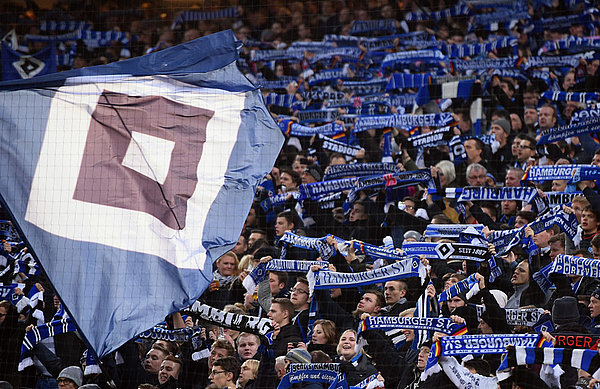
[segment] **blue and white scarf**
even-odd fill
[[[388,281],[393,280],[411,277],[425,277],[425,268],[417,257],[411,257],[387,266],[368,271],[356,273],[347,273],[333,272],[326,270],[319,270],[316,272],[308,271],[307,277],[311,293],[316,289],[349,288],[380,283],[384,283]]]
[[[456,239],[460,237],[461,232],[467,229],[474,228],[477,232],[481,233],[484,226],[481,224],[429,224],[426,229],[424,233],[423,237],[428,238],[443,238]]]
[[[599,49],[600,47],[600,38],[596,37],[581,37],[569,36],[569,37],[553,41],[547,41],[543,46],[541,50],[543,52],[553,51],[557,50],[576,49],[582,50]]]
[[[388,163],[372,162],[370,163],[342,164],[329,166],[325,175],[325,180],[339,179],[339,178],[351,176],[352,177],[360,177],[386,174],[398,172],[396,165],[393,163]]]
[[[542,94],[542,98],[553,101],[570,101],[582,103],[586,103],[598,101],[600,98],[600,94],[593,92],[573,92],[551,91],[547,91]]]
[[[317,134],[320,134],[328,136],[336,135],[345,131],[344,125],[339,123],[333,122],[321,126],[315,127],[310,127],[299,124],[292,121],[293,120],[285,119],[278,124],[283,133],[287,135],[303,137],[311,137]]]
[[[340,100],[345,98],[346,94],[343,92],[338,91],[318,90],[312,90],[310,91],[305,91],[301,93],[302,97],[307,100]]]
[[[250,295],[253,294],[257,285],[266,278],[267,271],[290,272],[295,272],[304,273],[308,272],[313,265],[328,266],[328,262],[324,261],[315,261],[293,260],[271,259],[269,262],[258,264],[247,276],[242,283]]]
[[[305,110],[298,112],[297,116],[301,124],[311,123],[318,122],[331,122],[338,118],[340,112],[336,109],[324,109],[322,110]]]
[[[382,259],[389,261],[396,261],[403,260],[407,258],[402,252],[392,247],[381,246],[377,246],[355,240],[352,243],[353,246],[358,253],[365,254],[373,260]],[[351,243],[346,241],[345,243],[347,244]]]
[[[264,97],[266,105],[273,105],[285,107],[290,109],[297,101],[296,94],[284,94],[270,93]]]
[[[446,145],[451,137],[452,137],[453,131],[450,127],[444,127],[428,133],[417,135],[411,136],[408,140],[414,148],[421,147],[432,148],[441,145]]]
[[[332,257],[336,253],[336,249],[328,244],[325,237],[319,238],[315,238],[300,236],[288,231],[287,230],[281,238],[280,238],[279,242],[289,245],[302,248],[316,250],[319,254],[323,260],[327,260]],[[285,251],[281,252],[282,260],[285,256]]]
[[[238,7],[229,7],[231,8],[226,8],[215,11],[209,11],[205,12],[197,11],[184,11],[179,14],[174,21],[171,27],[172,31],[177,28],[184,23],[192,21],[193,22],[199,21],[220,19],[229,18],[237,18],[240,16],[238,11]]]
[[[323,40],[325,42],[335,42],[338,47],[345,46],[357,46],[358,42],[369,40],[386,39],[390,36],[367,38],[369,37],[345,35],[326,34]],[[401,40],[407,40],[411,41],[416,40],[425,40],[428,38],[428,34],[424,31],[417,31],[401,34],[394,34],[393,36]]]
[[[544,56],[530,57],[526,59],[523,65],[523,69],[525,70],[537,67],[563,67],[567,66],[574,67],[578,66],[580,58],[589,59],[593,58],[594,52],[590,51],[582,54],[570,56]]]
[[[301,184],[299,188],[300,195],[299,200],[310,199],[316,200],[321,197],[321,196],[339,192],[353,188],[358,180],[358,178],[343,178],[334,180],[317,182],[306,184]]]
[[[550,280],[549,276],[552,271],[553,263],[549,263],[537,272],[533,274],[533,278],[537,283],[542,291],[545,293],[547,293],[553,285],[553,284]]]
[[[498,39],[487,43],[467,44],[446,44],[441,46],[442,50],[446,52],[449,58],[453,58],[474,57],[483,54],[487,54],[500,48],[513,47],[513,49],[517,49],[517,39],[510,37],[501,37]],[[517,54],[515,51],[513,54]]]
[[[385,91],[385,87],[388,82],[384,79],[376,78],[371,80],[365,81],[347,81],[343,82],[343,88],[349,92],[355,95],[365,95],[381,93]]]
[[[574,197],[582,195],[582,192],[545,192],[546,196],[548,200],[548,204],[552,207],[558,205],[567,205],[571,203]]]
[[[575,275],[593,278],[600,277],[600,260],[589,258],[577,257],[575,256],[559,254],[552,263],[552,266],[550,272],[568,275]]]
[[[485,261],[489,259],[490,253],[487,247],[485,246],[457,243],[445,243],[423,242],[405,242],[402,246],[402,250],[408,255],[423,255],[429,259],[452,260],[471,260],[479,262]]]
[[[431,12],[428,14],[422,11],[410,12],[406,14],[404,20],[409,21],[426,21],[430,20],[439,21],[445,19],[449,17],[460,16],[466,16],[471,14],[470,9],[465,3],[460,3],[454,6],[443,10]]]
[[[552,143],[561,140],[586,134],[595,133],[600,132],[600,120],[596,119],[592,119],[590,120],[586,120],[573,125],[558,126],[558,127],[542,131],[540,139],[537,141],[537,145],[543,145]]]
[[[293,363],[290,364],[286,373],[282,378],[276,389],[287,389],[292,387],[292,385],[306,382],[325,383],[331,383],[339,379],[338,377],[344,373],[340,373],[340,363]]]
[[[253,50],[251,53],[250,59],[252,62],[265,61],[288,60],[294,60],[299,61],[304,59],[305,54],[305,50],[300,48],[293,48],[295,49],[277,50]]]
[[[416,62],[420,62],[430,64],[448,64],[448,57],[442,53],[442,51],[438,49],[434,49],[432,50],[426,50],[406,51],[387,54],[384,59],[381,66],[383,68],[394,67],[398,65],[406,64],[410,65]]]
[[[18,371],[22,371],[27,367],[33,365],[33,361],[28,351],[32,350],[35,345],[41,341],[59,334],[76,331],[77,329],[71,318],[65,319],[42,324],[32,328],[30,331],[26,332],[22,344],[20,361],[18,367]]]
[[[325,49],[331,49],[335,48],[333,42],[325,41],[325,40],[321,42],[317,41],[295,41],[291,43],[290,48],[301,48],[310,51],[321,51]]]
[[[544,313],[544,308],[520,308],[516,309],[504,308],[506,315],[506,320],[508,325],[513,326],[524,326],[533,327],[537,323]],[[477,313],[477,320],[479,321],[485,309],[485,305],[475,305]]]
[[[455,70],[462,71],[469,70],[492,69],[511,69],[515,67],[519,58],[513,57],[509,57],[505,58],[498,58],[494,59],[482,58],[476,58],[469,60],[453,60],[451,64]]]
[[[476,279],[474,273],[467,278],[463,280],[456,283],[449,288],[443,291],[438,298],[438,302],[441,303],[451,299],[459,294],[468,292],[476,285],[478,285],[478,280]]]
[[[588,25],[593,22],[592,15],[590,14],[583,14],[579,15],[573,15],[561,16],[553,18],[543,18],[534,22],[536,32],[542,32],[546,30],[555,30],[559,28],[563,28],[567,29],[574,24]]]
[[[370,316],[359,324],[357,336],[364,331],[379,329],[385,331],[393,329],[404,329],[425,330],[446,333],[444,334],[453,335],[465,331],[465,325],[454,323],[450,318],[422,317],[411,317],[389,316]]]
[[[287,196],[291,195],[295,199],[299,199],[300,193],[296,191],[292,192],[283,193],[271,196],[262,201],[260,204],[262,208],[265,212],[268,211],[274,207],[284,205],[287,200]]]
[[[394,19],[381,19],[379,20],[354,20],[350,31],[350,35],[362,35],[370,33],[387,32],[396,33],[396,25],[397,21]]]
[[[355,157],[358,152],[363,149],[359,146],[355,146],[344,143],[330,138],[322,134],[318,134],[319,139],[322,141],[321,148],[333,152],[340,153],[346,156]],[[347,166],[345,165],[334,165],[329,168],[335,166]]]
[[[455,121],[451,113],[438,113],[436,114],[412,115],[411,114],[397,115],[386,115],[359,117],[354,127],[353,133],[364,131],[370,129],[375,129],[389,127],[397,127],[411,129],[415,127],[429,126],[438,127],[444,127],[449,125]]]
[[[600,167],[585,165],[553,165],[533,166],[528,169],[522,180],[533,181],[560,180],[567,180],[570,182],[574,183],[585,180],[596,180],[600,179]]]
[[[156,326],[138,335],[138,338],[157,340],[163,340],[171,342],[183,342],[187,341],[196,336],[200,335],[202,327],[199,326],[195,327],[190,327],[182,328],[171,330],[161,327]]]
[[[418,88],[427,85],[431,84],[433,80],[433,76],[429,73],[423,74],[394,73],[393,73],[390,78],[386,87],[386,90],[402,89],[411,88]]]
[[[43,32],[69,31],[82,30],[86,30],[91,28],[91,25],[84,21],[72,21],[74,20],[67,21],[45,20],[40,23],[40,31]]]
[[[320,52],[315,52],[314,56],[310,57],[309,62],[312,64],[316,63],[320,61],[331,61],[333,57],[340,57],[343,61],[348,62],[360,62],[362,58],[363,53],[361,49],[355,48],[342,47],[340,48],[330,49],[326,49]]]
[[[600,107],[596,108],[589,108],[587,109],[574,112],[571,121],[571,123],[575,123],[583,120],[600,118]]]
[[[366,80],[370,80],[374,77],[373,73],[366,71],[355,71],[353,75],[345,68],[339,68],[335,69],[326,69],[322,70],[318,73],[313,74],[313,75],[309,80],[309,85],[315,85],[325,81],[329,82],[337,80],[349,80],[355,78]]]
[[[530,187],[464,187],[458,200],[459,202],[476,201],[503,201],[507,200],[522,201],[529,203],[537,196],[537,189]]]

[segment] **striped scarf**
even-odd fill
[[[43,340],[59,334],[76,331],[77,329],[71,318],[54,321],[36,326],[26,333],[22,343],[20,360],[18,370],[21,371],[27,367],[33,365],[33,361],[29,353],[37,343]]]

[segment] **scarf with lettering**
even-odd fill
[[[264,97],[266,105],[274,105],[283,107],[290,108],[296,103],[304,103],[297,101],[296,94],[284,94],[270,93]]]
[[[157,340],[163,340],[171,342],[183,342],[187,341],[196,336],[200,335],[202,327],[199,326],[195,327],[190,327],[182,328],[171,330],[161,327],[156,326],[138,335],[138,338]]]
[[[350,35],[363,35],[372,33],[383,32],[387,32],[396,33],[396,25],[397,21],[394,19],[380,19],[378,20],[357,20],[353,21],[352,26],[350,31]]]
[[[408,65],[419,62],[431,65],[435,65],[448,64],[448,57],[442,53],[442,51],[438,49],[433,49],[431,50],[425,50],[405,51],[387,54],[382,63],[382,68],[393,68],[400,65]]]
[[[425,330],[445,333],[452,336],[465,334],[467,331],[466,325],[454,323],[450,318],[424,317],[411,317],[389,316],[371,316],[364,320],[360,323],[358,328],[357,337],[364,331],[373,330],[380,330],[387,331],[393,329],[402,329]]]
[[[512,345],[507,347],[507,356],[501,363],[497,372],[497,376],[500,381],[507,379],[512,373],[510,368],[523,365],[540,364],[548,365],[563,364],[587,371],[594,379],[600,379],[600,356],[596,350],[561,348],[547,347],[543,349],[526,345]]]
[[[328,266],[328,262],[324,261],[287,260],[279,259],[272,259],[265,263],[259,263],[247,276],[242,283],[250,295],[253,294],[257,285],[266,278],[267,271],[290,272],[294,272],[305,273],[309,271],[311,266],[314,265]]]
[[[502,201],[506,200],[523,201],[529,203],[537,196],[537,189],[530,187],[464,187],[458,200],[459,202],[476,201]]]
[[[572,183],[587,180],[596,180],[600,179],[600,167],[585,165],[579,165],[574,164],[570,165],[553,165],[533,166],[528,168],[522,180],[525,181],[567,180]]]
[[[322,141],[321,146],[322,149],[343,154],[344,155],[352,157],[355,157],[357,153],[361,150],[361,146],[355,146],[344,143],[330,138],[322,134],[318,134],[319,139]],[[345,164],[343,165],[334,165],[330,167],[339,166],[346,166]],[[324,176],[328,178],[328,175]],[[324,179],[327,180],[327,178]]]
[[[325,383],[331,383],[337,380],[339,376],[344,374],[340,372],[340,363],[293,363],[290,364],[286,373],[282,378],[276,389],[287,389],[292,387],[292,385],[306,382]]]
[[[340,91],[316,90],[309,91],[305,91],[301,93],[302,97],[307,100],[340,100],[345,98],[346,94]]]
[[[593,58],[594,51],[590,51],[582,54],[569,56],[537,56],[530,57],[524,60],[522,67],[525,71],[526,70],[537,67],[566,67],[564,66],[575,67],[579,65],[580,58],[589,59]]]
[[[571,203],[574,197],[582,195],[582,192],[575,191],[577,192],[545,192],[546,196],[548,200],[548,204],[552,207],[558,205],[567,205]]]
[[[229,18],[237,18],[240,16],[238,11],[238,7],[231,7],[213,11],[202,12],[200,11],[184,11],[179,14],[174,21],[171,27],[172,31],[180,27],[179,26],[187,22],[192,21],[196,22],[199,21],[220,19]]]
[[[360,177],[386,174],[390,173],[394,173],[398,171],[396,165],[393,163],[369,162],[371,163],[363,163],[347,164],[333,165],[328,167],[324,180],[332,180],[350,176],[355,177]]]
[[[511,326],[524,326],[533,327],[539,320],[542,316],[544,312],[544,308],[522,308],[516,309],[504,308],[506,315],[507,324]],[[477,320],[479,321],[485,309],[485,305],[474,305],[476,309],[477,313]]]
[[[402,246],[402,250],[408,255],[423,255],[429,259],[452,260],[472,260],[478,262],[480,262],[488,260],[491,254],[486,246],[475,245],[459,243],[445,243],[423,242],[405,242]]]
[[[264,200],[260,204],[262,209],[266,212],[274,207],[284,205],[286,201],[288,195],[291,195],[293,199],[298,199],[300,195],[296,190],[295,192],[291,192],[278,194],[270,196]]]
[[[410,12],[405,15],[404,20],[409,21],[425,21],[430,20],[439,21],[445,19],[449,17],[460,16],[466,16],[471,14],[470,8],[464,3],[460,3],[452,7],[438,11],[427,13],[421,10],[413,12]]]
[[[324,261],[332,257],[336,253],[336,249],[328,244],[326,240],[327,237],[315,238],[300,236],[288,231],[286,231],[279,241],[279,242],[296,247],[300,247],[306,249],[316,250]],[[281,253],[282,260],[284,258],[286,253],[285,246]]]
[[[460,364],[458,362],[455,357],[447,357],[441,356],[438,362],[442,370],[454,385],[459,388],[497,389],[498,383],[498,377],[488,377],[472,373],[466,368]]]
[[[553,263],[550,263],[542,268],[537,272],[533,274],[533,278],[537,283],[542,291],[546,294],[553,285],[554,284],[550,280],[549,276],[552,271]]]
[[[504,58],[497,58],[493,59],[487,58],[476,58],[469,60],[453,60],[451,63],[452,68],[457,71],[475,70],[486,69],[512,69],[516,67],[519,61],[519,57],[508,57]]]
[[[192,306],[183,311],[194,318],[203,320],[216,325],[222,327],[242,332],[247,332],[266,337],[269,343],[272,344],[272,335],[273,327],[269,318],[261,318],[254,316],[226,312],[196,301]]]
[[[447,53],[448,57],[452,59],[454,58],[473,57],[492,52],[502,48],[513,47],[513,55],[516,55],[517,43],[517,39],[515,38],[504,36],[488,43],[466,44],[445,44],[441,46],[442,50]]]
[[[542,98],[553,101],[570,101],[582,103],[586,103],[598,101],[600,99],[600,95],[595,92],[573,92],[551,91],[547,91],[542,94]]]
[[[301,48],[291,48],[284,50],[252,50],[250,59],[252,62],[265,61],[288,60],[294,60],[299,61],[303,59],[305,54],[305,50]]]
[[[333,272],[323,269],[316,272],[309,271],[307,276],[311,293],[316,289],[351,288],[380,283],[384,283],[391,280],[413,277],[425,278],[425,268],[417,257],[410,257],[390,265],[369,271],[354,273],[347,273]]]
[[[444,127],[428,133],[417,135],[412,136],[407,140],[414,148],[421,147],[432,148],[441,145],[446,145],[453,134],[453,129],[449,127]]]
[[[401,260],[406,259],[406,256],[400,251],[392,247],[381,246],[377,246],[360,241],[355,240],[351,243],[358,253],[366,255],[372,259],[372,260],[383,259],[390,261],[397,261]],[[345,242],[348,244],[351,242]]]
[[[348,69],[344,68],[338,68],[336,69],[326,69],[322,70],[318,73],[316,73],[311,77],[309,81],[309,85],[315,85],[322,82],[329,82],[337,80],[342,80],[359,79],[368,80],[374,77],[373,73],[366,71],[356,71],[352,75]]]
[[[558,126],[558,127],[542,131],[540,139],[537,141],[537,145],[543,145],[552,143],[561,140],[586,134],[591,134],[600,132],[600,120],[596,119],[592,119],[590,120],[586,120],[573,125]]]
[[[33,361],[29,353],[37,343],[43,340],[59,334],[76,331],[77,329],[71,318],[64,319],[42,324],[32,328],[30,331],[26,332],[22,344],[20,361],[18,367],[18,371],[22,371],[27,367],[33,365]]]
[[[600,107],[596,108],[589,108],[587,109],[574,112],[572,118],[571,122],[574,123],[578,122],[582,120],[590,119],[595,118],[600,118]]]
[[[331,49],[325,49],[319,52],[315,52],[314,56],[310,57],[309,62],[313,64],[320,61],[330,61],[334,57],[339,57],[345,62],[360,62],[363,58],[363,54],[362,50],[358,48],[342,47]]]
[[[325,135],[330,136],[336,135],[345,131],[344,125],[339,123],[333,122],[321,126],[315,127],[310,127],[299,124],[289,119],[285,119],[279,122],[279,126],[283,133],[287,135],[303,137],[311,137],[317,134]]]
[[[449,300],[459,294],[468,292],[476,285],[478,285],[478,280],[476,279],[474,273],[467,278],[463,280],[456,283],[449,288],[443,291],[440,295],[438,299],[439,303]]]
[[[412,115],[413,114],[393,115],[365,116],[359,118],[355,124],[353,132],[355,133],[371,129],[375,129],[389,127],[398,127],[410,129],[423,126],[445,127],[454,123],[454,119],[451,113],[438,113],[436,114]]]
[[[310,109],[312,110],[305,110],[297,112],[297,117],[301,124],[320,122],[331,122],[338,118],[339,114],[338,109],[330,109],[316,110]]]
[[[300,195],[298,200],[311,199],[315,200],[321,197],[321,196],[344,191],[353,188],[358,180],[358,178],[353,177],[351,178],[344,178],[326,181],[322,181],[306,184],[301,184],[299,188]]]
[[[343,81],[342,87],[350,93],[352,93],[355,95],[366,95],[380,93],[384,92],[387,81],[384,79],[376,78],[371,80],[365,81]]]
[[[481,232],[484,226],[481,224],[429,224],[426,228],[423,237],[428,238],[443,238],[456,239],[460,237],[460,233],[469,228],[474,228],[477,232]]]
[[[575,275],[587,277],[596,278],[600,276],[600,260],[589,258],[578,257],[569,255],[559,254],[552,263],[551,273],[556,273],[568,275]]]
[[[593,21],[591,14],[579,14],[577,15],[572,15],[562,16],[551,18],[543,18],[534,22],[536,32],[542,32],[546,30],[556,30],[559,28],[563,28],[567,29],[574,24],[578,24],[587,25],[591,24]]]
[[[560,348],[583,349],[598,350],[598,346],[600,339],[600,335],[582,334],[576,334],[567,333],[563,334],[554,334],[556,341],[555,347]]]

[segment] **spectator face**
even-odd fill
[[[372,293],[364,293],[362,297],[357,306],[357,310],[359,310],[366,313],[373,314],[377,313],[379,311],[380,307],[377,302],[377,296]]]
[[[521,216],[517,216],[515,220],[515,228],[519,228],[529,223],[528,222],[528,221],[522,217]]]
[[[217,268],[218,268],[220,274],[224,276],[231,276],[234,274],[235,268],[235,259],[228,255],[225,256],[221,257],[217,264]]]
[[[309,172],[305,170],[302,174],[301,179],[302,177],[302,183],[305,184],[317,182],[317,181]]]
[[[297,187],[291,175],[285,172],[281,173],[280,180],[281,180],[281,184],[286,187],[286,192],[294,189]]]
[[[589,303],[588,307],[590,310],[590,316],[593,318],[597,317],[600,313],[600,300],[594,297],[590,297],[590,305]]]
[[[249,364],[250,363],[244,362],[241,366],[240,374],[238,378],[238,383],[242,385],[242,386],[247,385],[248,381],[252,380],[256,378],[253,373],[252,369]]]
[[[238,240],[232,251],[237,254],[240,255],[245,252],[248,248],[247,241],[246,243],[246,239],[242,234],[238,239]]]
[[[321,324],[316,324],[314,327],[312,337],[312,343],[319,344],[326,344],[328,340],[322,327]]]
[[[511,278],[511,283],[515,286],[522,285],[528,283],[529,277],[529,267],[527,261],[522,261],[517,267],[514,272],[512,277]]]
[[[492,334],[493,332],[493,330],[491,328],[485,321],[481,320],[480,321],[478,327],[479,330],[481,334]]]
[[[520,186],[520,183],[521,177],[516,170],[509,170],[506,175],[505,180],[505,186],[510,187],[516,187]]]
[[[593,233],[595,233],[598,229],[598,223],[597,219],[595,215],[592,211],[587,210],[582,212],[581,227],[584,233],[588,234]]]
[[[345,331],[340,338],[338,346],[338,352],[341,357],[346,360],[349,360],[356,355],[355,351],[356,339],[356,335],[351,331]]]
[[[349,217],[349,221],[352,222],[363,220],[367,220],[368,218],[365,207],[361,204],[355,203],[352,207]]]
[[[455,310],[456,308],[460,307],[465,306],[465,304],[464,300],[459,297],[456,296],[449,300],[448,305],[449,308],[451,312]]]
[[[416,213],[416,204],[411,200],[406,200],[404,201],[405,207],[405,212],[406,212],[414,216]]]
[[[479,157],[481,154],[481,150],[477,148],[477,145],[475,140],[471,139],[465,141],[465,149],[469,160],[472,161],[478,161]]]
[[[553,235],[546,230],[534,235],[533,240],[536,245],[540,248],[543,248],[548,247],[548,241]]]
[[[238,339],[238,354],[242,360],[251,359],[256,353],[258,349],[259,345],[256,340],[255,336],[244,335]]]
[[[344,157],[338,157],[340,156],[336,157],[335,157],[330,160],[330,166],[333,165],[337,165],[346,164],[346,161]]]
[[[484,186],[486,182],[486,174],[483,170],[479,169],[472,169],[467,177],[467,181],[470,186]]]
[[[537,122],[538,118],[538,114],[535,108],[527,108],[524,113],[524,120],[526,125],[532,126]]]
[[[552,191],[554,191],[561,192],[565,190],[567,186],[567,180],[553,180],[552,183]]]
[[[273,304],[272,304],[267,316],[271,319],[273,323],[277,323],[281,325],[283,325],[287,324],[288,319],[289,319],[286,311],[285,311],[281,308],[280,304],[275,303]]]
[[[511,215],[515,213],[517,209],[517,205],[516,201],[510,200],[505,200],[501,202],[501,206],[502,212],[505,215]]]
[[[426,366],[427,361],[430,351],[430,347],[424,346],[422,346],[418,355],[417,367],[421,370],[424,370]]]
[[[568,90],[575,85],[575,77],[574,73],[570,72],[565,75],[562,86],[564,91],[566,91]]]
[[[67,378],[60,378],[57,380],[58,386],[59,388],[64,389],[77,389],[78,387],[75,383],[75,382]]]
[[[535,155],[535,147],[527,140],[521,140],[519,144],[519,147],[517,153],[517,160],[522,163],[524,162]]]
[[[523,102],[525,106],[536,106],[537,104],[537,100],[535,94],[529,92],[525,92],[523,95]]]
[[[209,376],[211,382],[218,386],[218,387],[223,388],[228,387],[229,384],[232,378],[233,374],[224,370],[222,366],[216,366],[218,367],[213,367]]]
[[[229,356],[228,351],[225,349],[218,347],[214,347],[209,356],[209,368],[213,368],[212,367],[213,362],[219,359],[224,357]]]
[[[511,126],[513,130],[513,131],[517,132],[521,130],[522,128],[522,123],[521,119],[517,114],[513,113],[511,113],[510,116],[511,122]]]
[[[389,281],[385,283],[384,292],[385,300],[388,305],[392,305],[399,301],[406,294],[406,290],[402,289],[400,283],[396,281]]]
[[[158,376],[158,380],[161,385],[168,381],[169,377],[173,377],[174,379],[178,378],[180,368],[180,364],[174,362],[169,360],[165,360],[161,363],[160,370]]]
[[[444,284],[444,290],[446,290],[458,282],[458,279],[454,277],[451,277],[447,279]]]
[[[261,239],[266,239],[266,238],[265,234],[260,233],[256,232],[254,232],[250,234],[248,241],[248,245],[251,246],[258,240]]]
[[[467,132],[471,129],[471,125],[470,118],[465,118],[465,115],[461,114],[459,114],[457,123],[459,128],[463,133]],[[464,120],[467,119],[469,120]]]
[[[587,63],[586,70],[587,74],[591,75],[595,75],[600,65],[600,61],[598,60],[592,60]]]
[[[501,126],[497,124],[492,124],[491,129],[491,131],[495,138],[500,144],[503,147],[506,143],[508,136],[507,134]]]
[[[301,282],[297,282],[294,287],[291,291],[290,299],[296,309],[300,309],[304,307],[308,304],[309,296],[309,290],[308,286]]]
[[[401,329],[401,330],[403,334],[406,338],[406,342],[411,342],[413,339],[414,341],[414,331],[409,329]]]
[[[554,110],[550,107],[543,107],[540,109],[539,116],[539,127],[542,129],[549,129],[555,126],[556,120],[553,116],[554,112]]]
[[[146,354],[146,358],[144,362],[144,369],[150,374],[155,375],[159,372],[161,364],[166,356],[166,354],[160,350],[152,349]]]
[[[0,324],[2,324],[5,320],[8,313],[8,311],[6,307],[2,306],[0,306]]]
[[[305,169],[306,169],[307,165],[305,164],[300,163],[300,161],[296,159],[292,165],[292,169],[301,176]]]
[[[286,218],[282,217],[277,217],[275,227],[275,234],[277,237],[281,237],[286,231],[290,231],[293,229],[294,225],[293,223],[288,222]]]
[[[274,273],[269,273],[269,284],[272,295],[275,296],[281,292],[281,291],[285,286],[284,282],[280,282],[278,275]]]
[[[551,243],[550,244],[550,256],[552,261],[554,261],[557,255],[561,254],[565,254],[565,250],[560,241],[555,241]]]

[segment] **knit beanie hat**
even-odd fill
[[[571,296],[565,296],[555,300],[552,309],[552,321],[558,325],[562,325],[572,323],[578,323],[580,317],[576,298]]]

